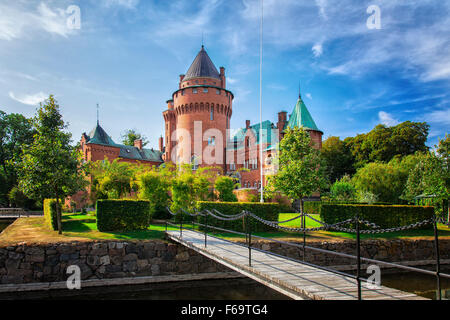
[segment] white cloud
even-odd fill
[[[306,93],[306,97],[311,100],[313,100],[312,95],[310,93]]]
[[[394,126],[398,124],[398,121],[392,117],[392,115],[386,112],[382,111],[381,110],[378,114],[379,120],[381,123],[387,126]]]
[[[323,45],[320,43],[316,43],[318,44],[315,44],[312,48],[313,53],[315,57],[320,57],[323,53]]]
[[[67,20],[69,16],[65,10],[67,8],[52,8],[42,1],[37,7],[32,6],[28,3],[24,2],[15,2],[12,4],[0,4],[0,40],[7,40],[9,41],[27,36],[32,32],[43,30],[44,31],[51,34],[55,34],[63,37],[67,37],[76,31],[67,27]]]
[[[436,124],[440,124],[448,126],[450,126],[450,108],[446,108],[439,110],[435,110],[431,112],[425,117],[426,121],[432,123]]]
[[[9,92],[9,94],[10,98],[23,104],[35,106],[47,99],[49,95],[45,94],[46,93],[40,92],[35,94],[27,95],[20,95],[18,96],[12,92]]]
[[[316,4],[317,4],[319,10],[319,14],[322,18],[326,20],[328,19],[325,9],[326,9],[327,1],[328,0],[316,0]]]

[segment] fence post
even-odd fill
[[[305,255],[306,239],[306,218],[304,213],[302,211],[302,216],[303,232],[303,261],[305,261]]]
[[[207,246],[207,233],[208,229],[207,231],[208,227],[208,213],[205,213],[205,233],[204,231],[205,240],[204,238],[205,244],[205,249]]]
[[[434,232],[435,242],[434,240],[435,246],[436,264],[436,268],[437,288],[438,294],[437,299],[442,300],[441,286],[440,279],[440,254],[439,245],[438,232],[437,217],[434,217]]]
[[[249,259],[249,265],[251,268],[251,228],[248,214],[246,217],[247,227],[248,241]]]
[[[180,229],[180,239],[182,237],[182,233],[183,221],[183,212],[181,212],[181,216]]]
[[[356,274],[358,289],[358,300],[362,300],[361,285],[360,273],[361,271],[361,263],[360,244],[360,228],[359,215],[357,212],[356,217],[356,229],[357,235],[356,241],[357,261],[357,274]]]

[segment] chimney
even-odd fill
[[[225,69],[224,67],[220,67],[220,71],[221,87],[224,89],[226,89],[226,84]]]
[[[144,149],[143,148],[143,141],[142,139],[138,139],[134,141],[134,146],[140,150]]]
[[[246,120],[246,128],[247,130],[250,126],[250,120]]]
[[[278,113],[278,122],[282,122],[287,120],[287,113],[286,111],[282,111]]]
[[[159,149],[162,153],[164,150],[164,139],[162,135],[159,139]]]

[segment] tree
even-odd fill
[[[429,149],[425,144],[428,135],[429,125],[424,122],[414,122],[406,121],[395,126],[389,127],[380,124],[368,133],[364,134],[360,134],[355,137],[346,138],[344,141],[349,148],[355,159],[355,168],[361,168],[368,163],[377,161],[387,163],[395,156],[405,156],[414,154],[418,151],[424,152]]]
[[[97,161],[90,164],[90,172],[93,180],[92,185],[93,189],[92,190],[97,199],[119,199],[123,197],[127,194],[131,193],[134,180],[137,168],[136,165],[125,162],[120,162],[116,159],[111,162],[107,159],[101,161]]]
[[[341,201],[345,201],[352,200],[355,198],[356,194],[356,190],[352,183],[351,184],[351,180],[350,176],[346,175],[339,180],[334,183],[331,187],[331,198],[335,200]]]
[[[134,142],[137,140],[142,139],[143,143],[143,147],[144,147],[149,143],[146,137],[139,133],[134,129],[129,129],[123,134],[122,135],[122,142],[124,145],[133,146],[134,146]]]
[[[31,119],[29,119],[20,114],[7,114],[0,110],[0,172],[1,188],[0,193],[4,196],[0,196],[0,202],[7,202],[6,196],[17,184],[17,162],[22,158],[22,148],[32,143],[34,132]]]
[[[280,191],[291,199],[300,199],[300,210],[303,215],[303,198],[310,196],[315,192],[317,192],[326,187],[327,183],[325,172],[325,163],[320,155],[320,151],[312,147],[312,142],[309,134],[303,127],[287,128],[284,138],[280,141],[280,151],[278,157],[278,171],[276,175],[268,177],[269,187]]]
[[[150,200],[151,212],[153,216],[157,215],[166,216],[162,213],[167,213],[166,208],[169,204],[170,198],[169,192],[174,175],[174,171],[166,166],[164,167],[154,168],[151,170],[145,170],[137,175],[137,183],[139,191],[139,198]]]
[[[219,199],[220,201],[229,202],[237,202],[237,198],[233,191],[234,190],[236,186],[236,182],[233,178],[226,176],[221,176],[216,179],[215,184],[215,188],[218,192],[219,194]]]
[[[84,166],[81,161],[82,157],[81,153],[75,147],[71,145],[71,134],[63,131],[67,128],[60,113],[60,108],[53,96],[51,94],[44,104],[41,103],[36,115],[33,119],[33,124],[36,131],[32,143],[28,146],[24,146],[22,150],[22,159],[18,164],[19,188],[26,196],[43,199],[46,198],[56,198],[57,222],[59,234],[62,234],[61,217],[61,204],[64,198],[84,189],[86,182],[84,175]]]
[[[325,161],[326,165],[326,172],[328,177],[331,184],[340,179],[345,175],[351,175],[355,173],[354,164],[354,158],[352,154],[350,149],[344,141],[340,140],[340,138],[332,136],[326,139],[323,143],[321,153]]]

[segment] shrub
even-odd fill
[[[225,202],[237,202],[237,198],[233,191],[235,188],[236,184],[235,179],[232,178],[227,176],[221,176],[216,179],[215,184],[215,189],[218,191],[219,195],[219,200]]]
[[[322,202],[318,201],[305,201],[303,205],[304,205],[304,212],[308,214],[320,214],[320,210],[321,208]]]
[[[169,204],[169,200],[170,198],[169,193],[171,180],[165,175],[159,172],[153,171],[148,171],[138,176],[137,181],[139,188],[139,198],[146,200],[151,200],[150,207],[152,218],[161,219],[169,218],[166,208]]]
[[[44,210],[44,219],[46,224],[53,230],[58,230],[57,219],[56,200],[54,199],[45,199],[43,208]]]
[[[273,221],[278,221],[278,213],[286,213],[293,212],[291,207],[274,203],[249,203],[241,202],[237,203],[233,202],[198,202],[198,209],[201,211],[206,209],[211,210],[215,209],[225,215],[235,215],[240,213],[245,209],[266,220]],[[219,220],[208,215],[208,224],[222,228],[240,232],[245,232],[245,218],[233,221],[227,221]],[[252,218],[249,219],[250,227],[253,232],[273,231],[273,228],[259,222]],[[205,223],[205,217],[200,217],[200,222]]]
[[[322,221],[328,224],[332,224],[352,218],[358,214],[360,218],[374,223],[382,228],[391,228],[403,226],[422,221],[431,218],[434,214],[434,207],[415,206],[395,205],[372,205],[350,204],[323,204],[321,208],[320,214]],[[428,225],[424,228],[428,228],[432,225]]]
[[[98,200],[96,205],[97,219],[97,227],[99,231],[127,231],[144,230],[148,228],[150,221],[150,202],[142,200]]]

